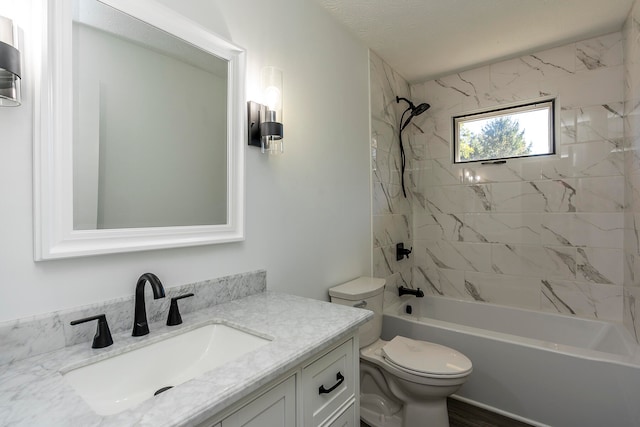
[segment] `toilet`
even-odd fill
[[[466,356],[455,350],[438,344],[397,336],[387,342],[380,338],[382,327],[384,290],[385,280],[379,278],[362,277],[332,288],[329,292],[332,303],[363,308],[373,311],[374,317],[359,329],[360,356],[360,385],[361,419],[373,427],[449,427],[446,398],[457,391],[466,381],[472,370],[472,363]]]

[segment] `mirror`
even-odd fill
[[[73,91],[73,230],[176,226],[226,224],[227,62],[142,21],[133,18],[95,0],[73,0],[72,59]]]
[[[244,51],[153,0],[43,0],[50,25],[42,46],[43,70],[36,102],[39,119],[36,123],[35,165],[35,260],[227,242],[243,239],[244,225],[243,215],[244,85]]]

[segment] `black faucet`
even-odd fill
[[[135,299],[134,322],[132,336],[142,336],[149,333],[144,294],[144,287],[147,281],[149,282],[152,288],[154,299],[165,298],[165,291],[162,284],[156,275],[150,273],[146,273],[141,275],[136,285]]]
[[[406,288],[402,286],[401,285],[398,289],[399,293],[399,297],[406,294],[413,295],[417,297],[424,297],[424,292],[419,288],[415,289]]]

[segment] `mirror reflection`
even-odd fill
[[[73,230],[87,230],[227,224],[227,165],[228,161],[227,62],[182,40],[126,15],[95,0],[74,0],[73,27]]]

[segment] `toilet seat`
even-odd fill
[[[408,338],[397,336],[380,348],[385,362],[397,369],[416,376],[434,378],[453,378],[466,377],[472,371],[472,363],[465,355],[451,348],[437,344]]]

